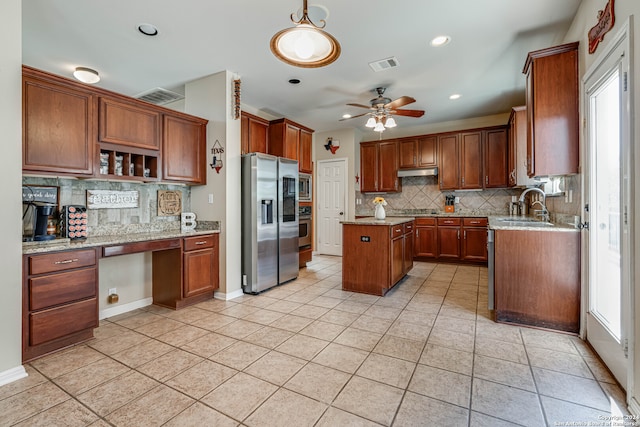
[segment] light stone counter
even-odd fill
[[[356,219],[352,221],[341,221],[342,224],[357,225],[379,225],[392,226],[412,221],[416,218],[412,217],[387,217],[383,220],[378,220],[373,217],[362,218]]]
[[[208,229],[197,229],[191,232],[181,232],[180,230],[142,233],[122,234],[88,237],[83,240],[72,240],[64,238],[41,242],[23,242],[23,254],[29,254],[42,253],[65,250],[80,249],[87,247],[106,246],[148,241],[188,237],[214,233],[220,233],[219,229]]]
[[[533,217],[527,216],[504,216],[488,216],[488,228],[495,230],[509,230],[532,231],[563,232],[579,232],[580,230],[573,223],[561,222],[545,223],[541,221],[532,221]]]

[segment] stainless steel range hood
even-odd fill
[[[398,170],[398,177],[405,177],[426,176],[436,176],[438,173],[438,167],[433,168],[409,169]]]

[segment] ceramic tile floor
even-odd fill
[[[0,425],[30,426],[320,426],[556,426],[566,422],[608,425],[604,420],[626,414],[623,392],[589,348],[576,337],[492,322],[487,307],[487,268],[418,262],[408,276],[384,298],[341,291],[341,257],[316,256],[297,280],[256,296],[245,295],[232,301],[211,300],[176,312],[152,306],[102,321],[91,341],[27,364],[28,377],[0,388]]]

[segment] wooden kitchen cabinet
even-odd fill
[[[460,144],[460,178],[459,189],[483,189],[483,138],[484,136],[482,131],[469,132],[461,133],[459,138]]]
[[[508,169],[509,173],[509,186],[531,186],[536,185],[536,181],[528,176],[527,165],[527,110],[526,106],[518,106],[512,108],[508,124],[509,130],[509,165]]]
[[[23,294],[22,317],[22,361],[26,362],[60,349],[93,338],[93,329],[98,326],[98,273],[97,262],[98,256],[95,248],[52,252],[44,254],[23,256]]]
[[[405,138],[398,140],[398,147],[399,169],[430,168],[437,166],[437,135],[433,135],[416,138]]]
[[[23,104],[23,134],[22,167],[24,172],[43,173],[52,173],[57,175],[86,176],[93,176],[95,157],[95,105],[94,96],[91,91],[57,76],[27,67],[23,67],[23,84],[22,88]]]
[[[162,123],[162,117],[161,113],[140,104],[107,97],[100,97],[98,103],[99,116],[98,121],[98,141],[102,143],[109,143],[154,150],[160,150]]]
[[[299,172],[307,173],[311,174],[313,172],[312,161],[312,133],[301,127],[300,132],[299,149],[298,154],[299,168]]]
[[[242,111],[241,114],[241,154],[254,153],[252,152],[268,153],[268,137],[269,121],[254,115]]]
[[[437,222],[438,244],[438,259],[461,259],[461,246],[460,242],[461,234],[461,218],[438,218]]]
[[[181,248],[157,251],[152,253],[153,261],[152,269],[153,281],[153,303],[174,309],[178,309],[213,298],[214,291],[219,288],[219,237],[218,233],[208,234],[183,238]]]
[[[164,114],[163,121],[162,154],[162,180],[193,184],[206,184],[206,169],[207,165],[206,150],[206,130],[207,120],[176,113],[175,115]]]
[[[398,169],[397,141],[393,140],[392,141],[372,142],[363,142],[360,146],[360,158],[361,192],[401,192],[401,187],[400,180],[397,175]]]
[[[414,247],[414,257],[437,257],[437,246],[438,238],[437,233],[436,218],[415,218]]]
[[[400,281],[414,265],[406,259],[412,251],[413,241],[411,237],[413,232],[413,222],[409,220],[403,222],[393,223],[343,223],[343,255],[342,290],[383,296],[396,284]]]
[[[273,155],[288,158],[294,160],[299,160],[299,149],[302,131],[312,134],[313,130],[285,118],[274,120],[269,123],[268,152]]]
[[[475,261],[486,262],[488,258],[487,249],[487,218],[463,218],[462,223],[462,238],[461,259],[465,261]]]
[[[499,230],[495,230],[495,315],[496,321],[558,330],[578,334],[580,327],[580,233],[575,231]]]
[[[527,136],[527,170],[530,177],[539,176],[578,174],[579,158],[579,123],[578,104],[579,100],[578,83],[578,42],[574,42],[528,53],[523,72],[526,76]]]
[[[508,128],[493,129],[485,131],[484,140],[484,188],[505,188],[509,186],[508,173],[508,168],[509,164],[508,159]]]

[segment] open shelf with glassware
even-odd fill
[[[98,176],[102,178],[147,181],[157,181],[159,178],[159,152],[151,150],[139,149],[111,144],[100,144],[98,164]]]

